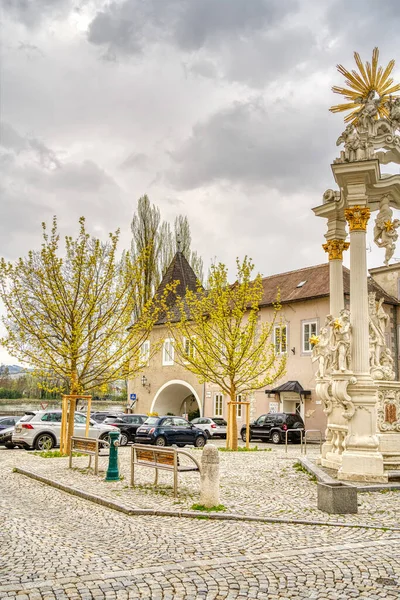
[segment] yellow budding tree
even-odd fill
[[[49,233],[43,223],[43,243],[40,251],[30,251],[28,256],[13,263],[0,259],[0,295],[6,310],[3,320],[7,335],[0,341],[11,355],[35,368],[36,373],[45,379],[54,377],[62,381],[62,391],[73,396],[90,391],[120,379],[126,379],[140,369],[140,348],[157,318],[156,311],[148,305],[144,307],[140,319],[132,325],[132,314],[137,301],[132,291],[140,288],[142,262],[139,256],[134,263],[127,252],[118,257],[119,231],[111,234],[105,243],[86,233],[84,217],[80,219],[80,230],[76,239],[65,237],[65,250],[60,251],[56,217]]]
[[[184,297],[178,297],[173,308],[168,310],[168,326],[175,345],[175,354],[177,362],[196,375],[200,383],[209,382],[216,384],[231,402],[236,402],[239,395],[243,399],[248,397],[250,393],[271,384],[285,372],[286,357],[276,355],[272,337],[273,328],[280,308],[278,301],[272,308],[272,319],[268,322],[262,322],[260,318],[260,306],[263,294],[262,280],[260,275],[252,276],[254,265],[246,256],[242,263],[237,260],[237,280],[233,285],[229,285],[227,269],[223,263],[211,267],[207,291],[199,284],[196,292],[187,290]],[[228,412],[232,416],[228,428],[232,433],[227,445],[232,449],[237,449],[237,432],[236,409]]]

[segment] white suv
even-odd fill
[[[223,418],[219,417],[209,418],[205,417],[201,417],[193,420],[190,422],[198,428],[203,430],[206,434],[209,439],[213,437],[219,437],[226,438],[227,428],[227,422]]]
[[[23,416],[16,425],[12,437],[12,442],[21,446],[26,449],[48,450],[60,444],[61,426],[61,420],[62,410],[47,409],[33,413],[28,413]],[[120,431],[114,426],[100,424],[91,419],[88,434],[90,438],[107,439],[110,431]],[[82,413],[77,412],[75,415],[74,436],[85,437],[86,423],[86,416]]]

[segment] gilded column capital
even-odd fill
[[[324,251],[328,253],[329,257],[329,260],[343,260],[343,251],[349,249],[350,243],[340,239],[331,239],[333,240],[328,240],[328,242],[322,245]]]
[[[349,225],[350,232],[355,231],[366,231],[367,223],[369,219],[370,215],[370,210],[368,207],[354,206],[355,207],[345,209],[345,217]]]

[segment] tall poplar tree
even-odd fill
[[[150,300],[154,295],[164,275],[178,248],[182,251],[200,281],[203,281],[203,261],[196,251],[191,250],[191,237],[189,221],[186,216],[180,215],[176,217],[173,230],[167,221],[161,221],[160,209],[153,205],[146,194],[138,199],[138,205],[131,224],[132,237],[131,250],[133,258],[144,256],[143,273],[141,284],[143,292],[142,296],[137,295],[138,303],[135,309],[135,313],[138,318],[142,309],[142,304]],[[147,252],[143,255],[145,248]]]

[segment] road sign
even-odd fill
[[[40,405],[42,409],[43,410],[44,410],[48,407],[48,403],[44,402],[43,401]]]
[[[130,399],[131,401],[135,401],[137,398],[136,394],[135,393],[131,393],[130,395]]]

